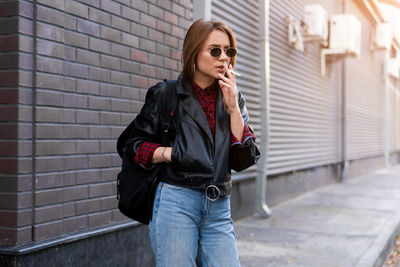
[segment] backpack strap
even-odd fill
[[[169,131],[170,123],[177,107],[178,101],[176,93],[176,82],[175,80],[171,80],[165,79],[166,84],[166,88],[164,96],[163,103],[161,104],[162,112],[161,120],[162,140],[162,146],[167,146],[167,140]]]

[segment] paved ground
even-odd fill
[[[391,250],[395,240],[400,231],[400,165],[387,170],[382,170],[370,175],[350,179],[342,183],[327,186],[300,196],[273,207],[271,216],[267,219],[261,219],[256,216],[240,220],[235,222],[240,260],[243,267],[252,266],[260,267],[265,266],[298,266],[311,267],[315,266],[346,267],[355,267],[381,266]]]

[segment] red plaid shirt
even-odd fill
[[[218,86],[216,82],[204,89],[200,87],[192,80],[193,89],[195,94],[198,99],[205,114],[212,133],[213,137],[215,137],[215,112],[216,102],[218,94]],[[146,168],[151,168],[152,165],[151,162],[154,152],[160,146],[160,144],[144,141],[139,147],[135,157],[135,162],[140,165]],[[255,139],[255,135],[251,132],[246,124],[245,124],[241,143],[232,133],[231,135],[231,146],[240,144],[244,143],[247,139],[251,137]]]

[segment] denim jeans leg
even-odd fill
[[[200,257],[198,266],[204,266],[223,267],[227,266],[234,267],[240,266],[237,249],[234,229],[230,209],[230,198],[222,198],[212,202],[206,199],[206,215],[200,227],[199,254]]]
[[[197,191],[191,189],[160,183],[156,196],[153,211],[153,217],[149,226],[151,243],[156,260],[157,266],[168,267],[185,267],[196,266],[196,260],[198,248],[198,226],[196,222],[200,220],[200,214],[196,195]]]
[[[233,225],[230,210],[230,198],[221,198],[214,202],[207,200],[203,191],[186,188],[160,183],[155,197],[153,211],[153,218],[149,225],[151,243],[156,260],[158,266],[166,267],[170,266],[177,267],[197,266],[200,267],[204,266],[223,267],[227,266],[232,267],[240,266],[239,262]]]
[[[162,185],[161,181],[158,185],[155,196],[154,202],[153,204],[152,219],[149,224],[149,233],[150,241],[154,256],[156,257],[157,253],[156,239],[155,230],[155,220],[157,216],[159,207],[160,194],[162,186]]]

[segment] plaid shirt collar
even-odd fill
[[[215,98],[217,97],[217,92],[218,94],[217,87],[218,89],[217,81],[216,81],[206,88],[203,89],[192,80],[193,90],[196,96],[211,96]]]

